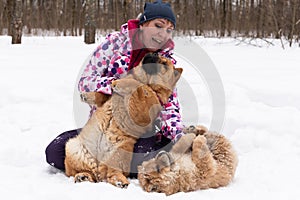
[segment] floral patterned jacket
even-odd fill
[[[121,32],[114,32],[106,36],[105,41],[100,44],[91,56],[89,61],[86,66],[80,79],[78,86],[79,92],[85,92],[94,91],[106,94],[112,94],[112,90],[110,84],[112,80],[118,79],[124,77],[131,68],[137,66],[147,52],[147,50],[143,48],[143,44],[139,40],[136,33],[138,30],[138,20],[129,20],[127,24],[121,25]],[[164,104],[164,109],[159,116],[161,130],[157,134],[159,141],[161,137],[161,134],[175,142],[182,136],[183,125],[180,113],[180,106],[176,89],[175,89],[170,97],[168,103]],[[174,44],[172,40],[169,40],[163,49],[158,52],[158,54],[169,58],[174,64],[176,63],[175,59],[170,56],[173,54]],[[91,112],[96,108],[92,108]]]

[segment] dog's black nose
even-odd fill
[[[159,59],[159,57],[157,53],[149,53],[147,54],[146,54],[143,60],[142,64],[154,63],[158,63]]]
[[[152,75],[156,74],[158,73],[158,69],[159,65],[157,64],[159,60],[159,57],[157,53],[148,53],[144,58],[142,64],[143,64],[142,66],[146,73]]]

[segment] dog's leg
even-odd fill
[[[97,175],[96,179],[98,180],[96,181],[105,181],[107,178],[107,173],[108,169],[106,165],[102,164],[101,165],[100,163],[95,172],[93,173]]]
[[[200,175],[202,180],[208,179],[209,178],[213,176],[216,172],[217,168],[217,164],[212,155],[206,143],[207,141],[205,137],[201,135],[200,135],[195,138],[192,149],[192,160],[196,165],[199,171],[199,175]]]
[[[204,134],[205,139],[206,137],[208,148],[209,146],[210,151],[213,155],[215,160],[218,162],[220,166],[223,166],[227,168],[229,173],[232,175],[234,174],[237,164],[238,160],[235,152],[229,140],[224,136],[220,134],[211,132]]]
[[[127,180],[126,176],[128,176],[128,172],[130,171],[130,165],[132,157],[133,148],[134,142],[132,141],[127,141],[126,144],[120,145],[111,155],[109,159],[105,161],[105,165],[106,164],[108,168],[107,173],[107,182],[111,183],[111,184],[121,188],[125,188],[129,185],[129,181]]]
[[[129,184],[129,182],[127,178],[125,177],[121,171],[113,169],[114,168],[108,168],[107,175],[107,182],[112,184],[113,185],[117,187],[123,188],[127,188]]]
[[[184,135],[183,135],[173,146],[170,152],[177,154],[182,154],[187,153],[185,152],[189,149],[191,149],[193,141],[196,136],[194,133],[189,133]]]
[[[66,176],[71,177],[69,176],[74,176],[78,173],[77,172],[73,167],[72,162],[72,160],[67,154],[64,162],[65,166],[65,172]]]
[[[95,175],[97,171],[97,162],[93,157],[84,147],[80,142],[78,138],[77,137],[69,140],[66,145],[66,149],[65,168],[65,174],[68,176],[74,176],[75,178],[74,182],[81,182],[87,180],[91,181],[92,182],[97,182],[97,178]]]
[[[132,153],[126,152],[123,150],[119,150],[121,151],[116,151],[111,157],[109,160],[105,161],[105,163],[107,166],[107,173],[106,178],[107,176],[107,182],[108,182],[117,187],[124,188],[128,188],[126,187],[130,184],[126,177],[127,176],[130,169],[130,164],[132,156]]]

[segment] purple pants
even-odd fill
[[[172,145],[171,140],[163,136],[160,142],[156,142],[156,136],[147,136],[150,134],[146,134],[139,139],[138,139],[134,147],[134,152],[131,164],[131,169],[130,178],[137,178],[137,166],[141,164],[142,162],[150,159],[154,157],[158,152],[162,150],[169,151]],[[47,147],[45,152],[46,154],[46,161],[51,165],[61,170],[65,170],[64,162],[65,156],[65,146],[67,141],[71,138],[75,137],[80,133],[81,129],[74,129],[76,130],[71,130],[63,133],[56,137]]]

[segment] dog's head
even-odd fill
[[[175,68],[171,60],[154,53],[148,53],[144,58],[140,64],[132,70],[131,74],[133,74],[134,78],[139,81],[145,84],[150,86],[160,97],[163,103],[166,103],[168,99],[175,87],[175,86],[181,75],[183,70],[182,68]]]
[[[174,172],[172,172],[172,168],[174,168],[174,160],[170,153],[163,151],[162,151],[157,154],[155,158],[143,162],[142,165],[138,166],[138,179],[142,188],[146,191],[149,192],[160,192],[168,194],[166,195],[174,193],[174,190],[178,190],[174,184],[170,184],[175,182],[176,176]]]

